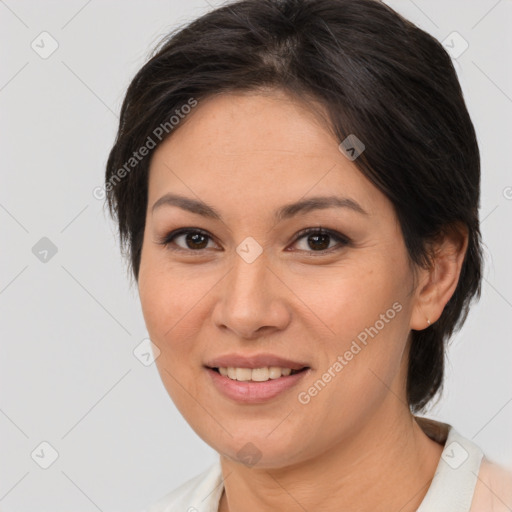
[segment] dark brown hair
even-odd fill
[[[375,0],[244,0],[231,3],[208,13],[166,37],[131,82],[122,105],[118,133],[106,167],[107,202],[111,213],[118,222],[121,246],[128,253],[134,277],[138,278],[147,203],[149,156],[127,169],[126,165],[138,148],[158,145],[165,137],[155,137],[157,126],[170,126],[170,118],[179,114],[183,106],[218,93],[277,87],[307,102],[314,98],[328,113],[330,128],[340,141],[354,133],[367,147],[353,163],[393,202],[412,265],[425,266],[430,262],[429,242],[445,230],[461,225],[467,228],[469,243],[457,287],[438,321],[423,331],[412,331],[407,384],[409,406],[413,412],[421,411],[443,386],[445,345],[452,333],[464,323],[472,299],[480,296],[482,256],[478,215],[480,187],[480,157],[475,133],[451,59],[439,42],[384,4]]]

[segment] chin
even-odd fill
[[[264,433],[260,432],[235,435],[231,438],[226,433],[223,437],[223,441],[218,440],[214,440],[209,436],[203,436],[199,433],[203,440],[222,456],[236,463],[244,465],[251,468],[266,469],[284,467],[299,463],[304,458],[300,456],[304,450],[304,440],[295,438],[284,431],[282,436],[277,436],[272,439],[273,435],[268,436],[265,429]],[[297,452],[299,446],[302,452]]]

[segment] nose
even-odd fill
[[[234,259],[233,266],[222,281],[222,285],[218,291],[219,295],[212,314],[214,323],[219,329],[228,330],[232,332],[234,336],[248,340],[253,340],[287,328],[291,318],[291,313],[289,299],[290,290],[285,286],[277,271],[271,268],[264,252],[255,260],[249,263],[237,255]]]

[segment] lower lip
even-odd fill
[[[229,398],[241,403],[251,403],[249,404],[261,403],[274,398],[280,394],[296,385],[306,374],[310,372],[310,368],[295,374],[274,379],[262,382],[248,381],[237,381],[221,375],[217,371],[207,368],[207,371],[211,378],[213,383],[218,391]]]

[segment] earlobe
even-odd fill
[[[455,292],[458,283],[468,244],[468,231],[465,225],[458,223],[443,230],[431,244],[431,264],[428,269],[422,268],[419,273],[420,278],[415,293],[415,301],[412,312],[410,328],[414,330],[423,330],[439,319],[446,305]]]

